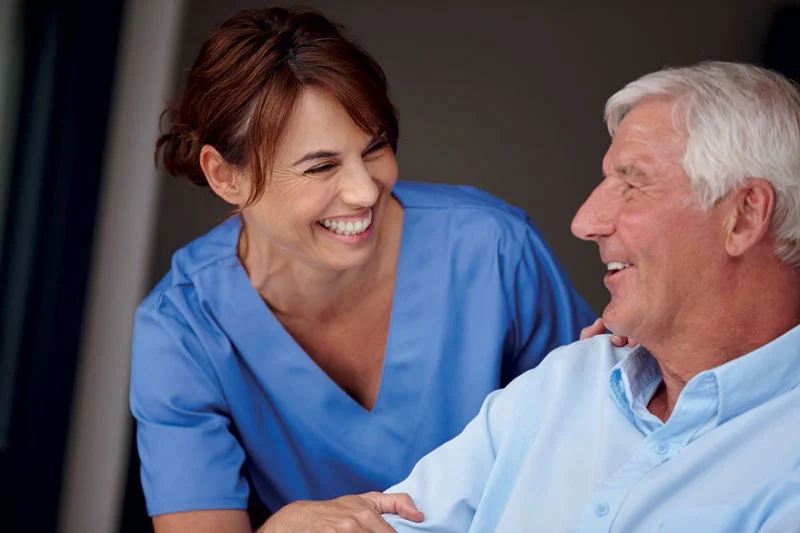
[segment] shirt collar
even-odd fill
[[[771,342],[751,352],[707,372],[715,374],[719,388],[719,423],[729,420],[794,388],[800,381],[800,326],[796,326]]]
[[[698,387],[700,383],[715,381],[717,386],[718,404],[717,424],[720,424],[792,389],[800,383],[800,326],[796,326],[773,341],[727,363],[699,374],[692,379],[681,394]],[[612,396],[619,407],[631,421],[636,422],[637,405],[648,401],[655,389],[654,383],[660,382],[662,376],[656,360],[644,347],[639,346],[632,350],[611,369],[609,383]]]
[[[655,389],[653,385],[661,381],[662,375],[656,360],[643,346],[639,345],[630,352],[611,369],[609,384],[613,398],[622,411],[632,422],[637,423],[636,414],[642,415],[636,407],[644,402],[644,407]],[[643,394],[649,397],[643,398]]]

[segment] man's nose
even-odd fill
[[[595,188],[577,212],[571,224],[571,231],[577,237],[583,240],[596,240],[601,237],[610,235],[614,230],[612,219],[616,203],[609,193],[610,192],[605,181]]]

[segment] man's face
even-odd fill
[[[597,241],[602,261],[609,267],[604,282],[612,298],[602,314],[606,325],[616,333],[628,336],[643,344],[656,343],[671,335],[679,335],[701,319],[720,283],[721,267],[725,259],[724,234],[721,211],[715,207],[706,213],[698,205],[681,163],[685,148],[685,134],[675,129],[671,117],[673,102],[652,98],[637,104],[626,116],[616,131],[603,163],[604,178],[577,212],[572,224],[572,231],[578,238]]]

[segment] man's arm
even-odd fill
[[[297,501],[285,506],[270,518],[256,533],[298,533],[319,532],[342,533],[396,533],[382,517],[382,513],[398,514],[408,520],[419,521],[423,520],[423,514],[415,508],[407,494],[384,494],[376,492],[371,492],[362,495],[346,496],[326,501]]]
[[[498,477],[496,472],[498,453],[502,451],[512,433],[520,430],[526,423],[517,416],[517,405],[523,402],[537,402],[534,391],[540,388],[537,384],[542,373],[534,369],[512,382],[506,389],[495,391],[487,397],[479,413],[467,426],[461,434],[432,452],[419,461],[407,479],[385,492],[390,493],[409,493],[418,509],[424,513],[425,519],[420,523],[412,523],[392,515],[383,516],[399,533],[421,531],[463,533],[469,530],[475,518],[479,503],[483,503],[487,488],[493,490],[503,483],[503,473]],[[481,512],[494,513],[490,508]],[[513,477],[517,472],[507,473]]]

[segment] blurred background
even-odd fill
[[[0,0],[0,377],[0,532],[106,533],[152,531],[140,489],[132,420],[127,405],[131,325],[135,306],[167,270],[172,252],[224,219],[229,211],[208,192],[154,171],[153,148],[159,114],[167,100],[178,96],[182,79],[211,28],[242,8],[272,5],[248,0]],[[600,178],[600,161],[609,141],[601,115],[605,100],[629,80],[656,69],[712,59],[759,62],[797,79],[800,67],[800,4],[776,0],[704,1],[574,0],[527,2],[312,0],[306,3],[341,23],[384,66],[401,120],[399,159],[401,180],[476,185],[528,211],[586,300],[600,313],[607,298],[601,280],[603,269],[593,245],[578,241],[569,233],[570,218]]]

